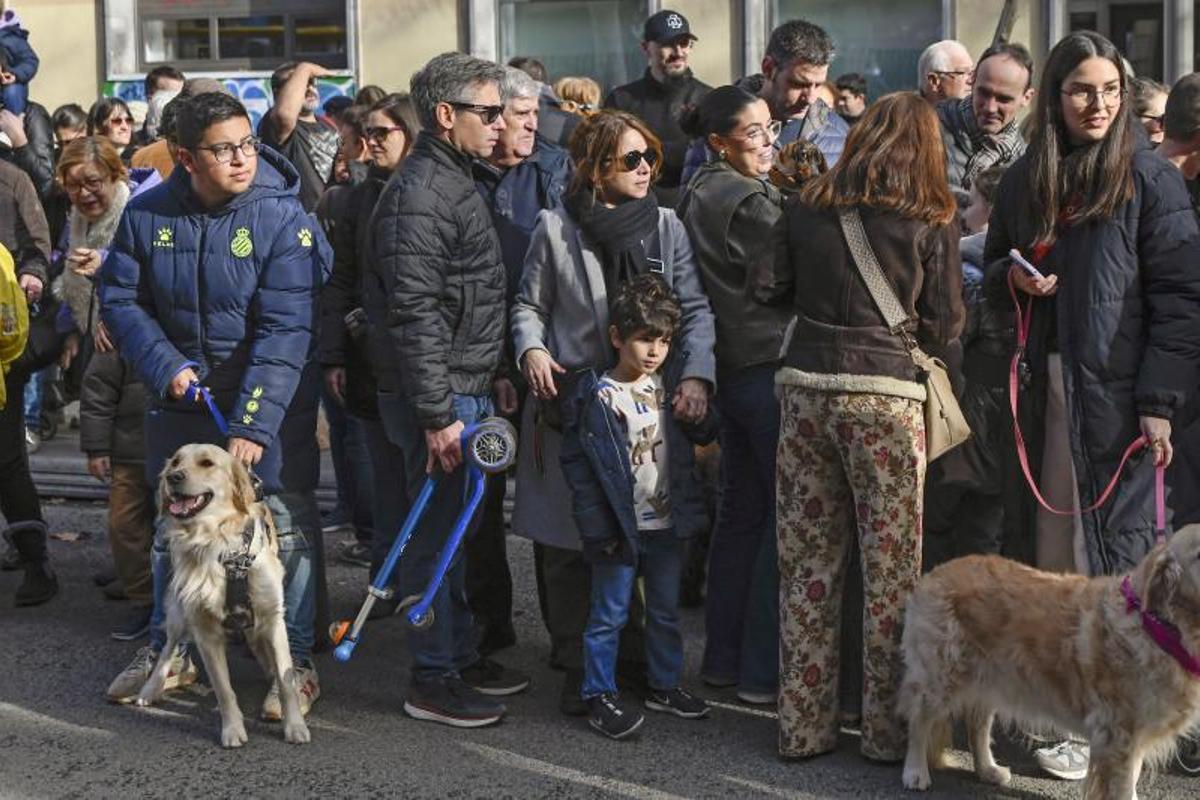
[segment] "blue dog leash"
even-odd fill
[[[198,398],[205,403],[215,423],[222,434],[228,436],[229,432],[228,423],[219,409],[209,389],[196,382],[192,382],[185,392],[184,399],[194,403]]]

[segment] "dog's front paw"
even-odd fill
[[[302,720],[295,723],[284,723],[284,737],[286,742],[293,744],[308,744],[311,740],[311,734],[306,724]]]
[[[977,777],[983,782],[1000,786],[1006,786],[1011,782],[1012,776],[1010,769],[999,765],[991,765],[977,770]]]
[[[237,748],[247,743],[248,737],[244,725],[241,721],[229,723],[222,728],[221,737],[222,746],[226,748]]]
[[[932,782],[928,768],[914,768],[906,766],[903,771],[902,778],[904,787],[909,790],[924,791],[928,790],[931,786]]]

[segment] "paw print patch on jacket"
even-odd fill
[[[312,231],[308,228],[302,228],[296,233],[301,246],[307,248],[311,248],[313,241]]]

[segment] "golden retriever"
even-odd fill
[[[924,790],[931,786],[930,767],[940,767],[953,716],[965,718],[976,774],[981,781],[1004,786],[1011,778],[1009,770],[996,764],[990,751],[993,719],[1077,734],[1089,741],[1091,759],[1082,794],[1088,800],[1127,800],[1134,797],[1143,763],[1161,764],[1172,754],[1177,738],[1200,719],[1200,681],[1158,645],[1143,627],[1142,614],[1129,608],[1120,588],[1123,577],[1094,578],[1041,572],[995,556],[971,556],[945,564],[924,577],[908,601],[903,642],[905,671],[899,709],[908,721],[909,744],[902,777],[906,788]],[[1183,528],[1165,545],[1158,545],[1130,575],[1132,587],[1142,607],[1175,626],[1188,653],[1200,657],[1200,524]]]
[[[216,696],[221,719],[221,744],[228,748],[239,747],[248,741],[242,715],[231,685],[226,657],[226,625],[245,611],[239,608],[232,618],[227,607],[227,562],[242,554],[251,621],[245,623],[246,639],[264,670],[280,687],[284,738],[290,743],[308,743],[311,737],[302,715],[284,621],[284,570],[278,555],[277,534],[267,506],[258,501],[250,472],[224,450],[213,445],[193,444],[180,447],[167,463],[159,479],[160,525],[164,523],[174,574],[167,595],[165,653],[171,653],[189,633],[202,658]],[[161,697],[171,658],[161,658],[137,698],[137,705],[151,705]]]

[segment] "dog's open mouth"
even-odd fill
[[[171,516],[182,519],[190,518],[194,516],[207,506],[213,496],[213,492],[206,492],[196,495],[177,495],[173,496],[168,506],[168,512]]]

